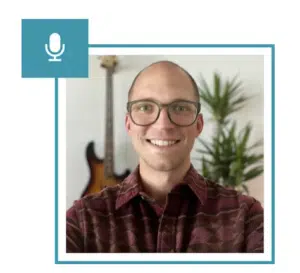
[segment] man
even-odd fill
[[[125,119],[126,129],[139,156],[139,165],[123,182],[116,186],[106,188],[99,193],[93,194],[75,202],[67,213],[67,252],[259,252],[263,252],[263,210],[261,204],[252,197],[241,195],[235,191],[226,189],[198,174],[191,163],[190,154],[194,144],[195,138],[199,136],[203,128],[203,118],[200,112],[199,95],[195,81],[184,69],[169,61],[162,61],[153,64],[141,71],[135,79],[129,92],[127,108],[128,112]]]

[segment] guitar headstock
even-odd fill
[[[109,70],[115,71],[114,70],[118,63],[118,60],[116,55],[103,55],[105,56],[100,56],[99,58],[101,62],[101,67],[103,67]]]

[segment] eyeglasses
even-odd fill
[[[199,113],[201,109],[201,104],[198,102],[183,100],[174,101],[168,104],[162,104],[152,100],[135,100],[127,103],[127,110],[133,122],[137,125],[142,126],[146,126],[150,125],[154,123],[158,120],[161,111],[163,107],[167,107],[167,111],[169,119],[175,125],[184,127],[192,125],[196,120]]]

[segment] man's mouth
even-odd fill
[[[148,142],[154,145],[161,147],[166,147],[171,146],[176,144],[181,141],[179,140],[167,140],[151,139],[147,139],[147,143]]]

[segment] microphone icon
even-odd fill
[[[45,50],[46,52],[51,58],[48,59],[49,62],[61,62],[62,60],[57,57],[60,57],[64,52],[65,48],[65,44],[61,44],[61,36],[57,33],[52,33],[49,37],[49,45],[47,44],[45,44]]]

